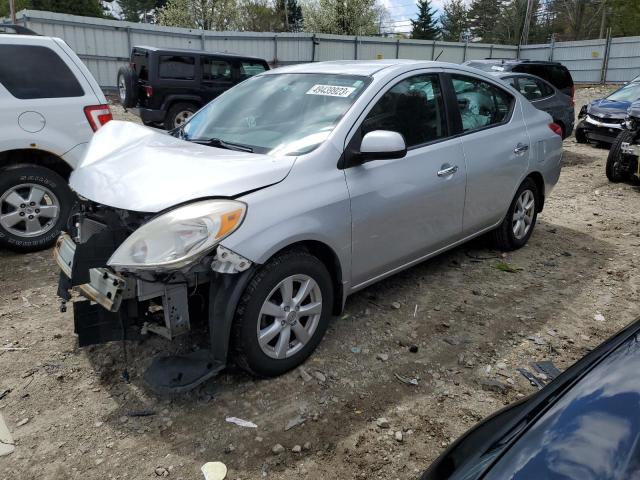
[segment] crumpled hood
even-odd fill
[[[614,101],[606,99],[599,99],[591,102],[588,109],[588,113],[599,116],[607,115],[611,118],[619,119],[626,117],[626,113],[631,103],[629,102]]]
[[[292,156],[275,157],[268,155],[235,151],[200,145],[181,140],[162,132],[129,122],[111,121],[101,128],[93,137],[80,164],[70,177],[70,186],[78,194],[92,201],[117,208],[141,212],[157,212],[186,201],[215,196],[229,197],[280,182],[287,176],[296,159]]]

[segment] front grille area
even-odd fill
[[[589,114],[589,117],[596,121],[603,123],[616,124],[620,124],[624,123],[624,119],[610,118]]]

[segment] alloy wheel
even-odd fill
[[[60,202],[50,189],[38,184],[21,184],[11,188],[2,194],[0,198],[0,225],[9,232],[20,237],[35,237],[43,235],[54,227],[60,214]]]
[[[290,276],[281,281],[269,294],[263,303],[258,317],[257,328],[258,342],[262,351],[268,356],[275,359],[282,359],[290,357],[300,351],[312,338],[318,326],[322,311],[322,296],[320,287],[314,279],[306,275],[300,274]]]
[[[520,195],[517,200],[512,219],[512,228],[514,237],[518,240],[523,239],[528,233],[531,228],[535,210],[535,198],[534,194],[531,190],[525,189]]]

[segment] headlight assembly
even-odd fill
[[[146,270],[172,270],[184,267],[203,256],[224,238],[237,229],[243,221],[246,211],[246,204],[231,200],[206,200],[179,207],[153,219],[136,230],[124,241],[107,262],[108,265],[117,269]]]

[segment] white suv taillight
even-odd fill
[[[100,127],[104,126],[107,122],[113,119],[112,114],[108,105],[93,105],[91,106],[87,106],[84,108],[84,112],[89,123],[93,131],[97,131]]]

